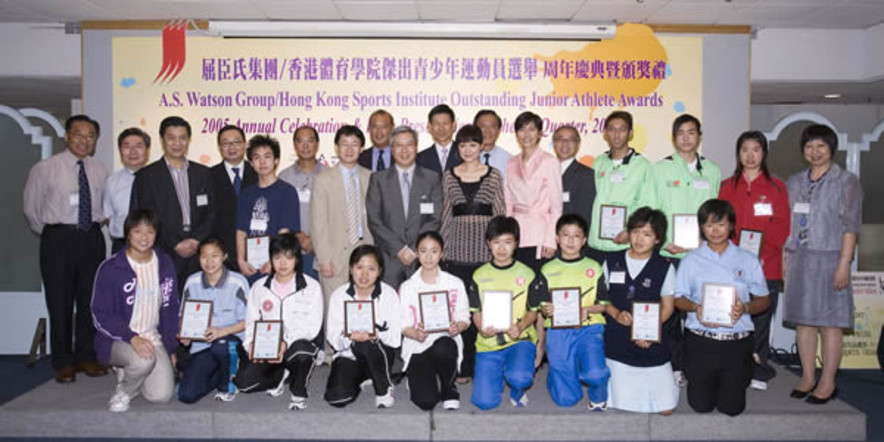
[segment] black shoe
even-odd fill
[[[805,400],[805,402],[810,404],[819,405],[825,404],[836,397],[838,392],[837,388],[835,388],[830,395],[826,398],[820,398],[813,395],[809,395]]]
[[[805,399],[812,391],[816,389],[818,383],[813,386],[810,390],[804,391],[797,389],[793,389],[790,393],[790,397],[796,399]]]

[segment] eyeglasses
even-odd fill
[[[245,144],[244,141],[238,140],[236,141],[231,141],[223,142],[219,145],[224,148],[235,147],[233,146],[237,147],[241,146]]]
[[[95,141],[97,137],[96,136],[96,135],[91,133],[87,134],[83,134],[78,132],[74,132],[69,134],[70,138],[77,140],[82,140]]]

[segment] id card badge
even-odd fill
[[[612,172],[610,176],[610,182],[617,184],[618,183],[622,183],[625,179],[625,174],[622,172]]]
[[[563,203],[567,203],[570,202],[570,192],[568,191],[564,191],[562,194],[562,199]]]
[[[432,203],[420,203],[420,214],[425,215],[432,215],[434,212],[434,204]]]
[[[763,203],[759,202],[754,204],[754,216],[772,216],[773,214],[772,205],[769,203]]]
[[[612,284],[624,284],[625,282],[625,271],[614,271],[609,274],[610,278],[609,282]]]
[[[208,205],[208,195],[206,194],[198,194],[196,197],[196,202],[198,207],[204,206]]]
[[[79,206],[79,195],[78,191],[73,193],[69,194],[69,205],[72,206]]]
[[[268,225],[268,220],[264,219],[251,219],[249,230],[256,232],[266,232]]]
[[[704,189],[709,189],[710,187],[709,181],[705,180],[695,180],[693,183],[693,187],[696,189],[701,189],[706,190]]]
[[[800,214],[810,214],[810,204],[805,202],[794,203],[793,210],[794,212]]]
[[[311,195],[312,193],[311,189],[307,188],[302,188],[304,189],[298,189],[297,191],[300,203],[309,203],[311,199]]]

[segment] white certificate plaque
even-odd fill
[[[551,319],[551,328],[569,328],[578,327],[582,324],[580,287],[568,287],[566,288],[555,288],[550,290],[553,307],[553,315]]]
[[[508,330],[513,325],[512,312],[512,291],[492,290],[482,291],[482,328],[489,328],[499,332]]]
[[[727,327],[731,327],[734,322],[731,316],[731,312],[737,296],[736,290],[736,286],[729,284],[703,283],[702,313],[702,318],[699,318],[703,323]]]
[[[270,260],[269,251],[269,236],[261,236],[259,237],[251,237],[247,238],[247,249],[246,254],[248,263],[256,269],[258,269]]]
[[[739,247],[748,251],[757,257],[760,256],[760,252],[762,244],[763,232],[752,230],[743,229],[740,234],[739,243]]]
[[[253,361],[277,361],[281,359],[282,355],[280,352],[280,344],[282,341],[282,321],[274,320],[267,320],[265,321],[256,321],[254,324],[253,340],[251,348],[251,357]]]
[[[601,205],[600,208],[599,238],[604,239],[613,240],[621,232],[625,229],[627,217],[627,211],[625,206],[609,205]]]
[[[700,233],[698,219],[696,214],[672,214],[673,234],[673,244],[684,249],[695,249],[699,247],[700,241]]]
[[[438,291],[436,292],[429,292],[419,293],[419,306],[421,314],[421,321],[425,332],[435,332],[448,331],[450,327],[451,319],[448,297],[448,292],[444,291]]]
[[[210,325],[212,314],[213,305],[212,301],[200,300],[184,300],[179,325],[178,339],[188,339],[194,341],[205,341],[205,332]]]
[[[631,341],[643,340],[658,343],[661,341],[661,323],[660,319],[661,311],[659,302],[634,302],[632,311],[633,321],[631,329]]]
[[[344,301],[344,319],[345,325],[344,330],[346,337],[355,332],[364,332],[370,335],[374,335],[376,331],[375,328],[375,316],[374,305],[372,301]]]

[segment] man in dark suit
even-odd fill
[[[385,264],[383,280],[397,289],[401,283],[411,275],[416,267],[416,249],[415,242],[419,234],[426,231],[435,231],[439,229],[441,221],[442,198],[441,181],[438,173],[416,166],[415,162],[417,151],[417,132],[406,126],[399,126],[392,131],[392,147],[395,166],[373,174],[370,179],[366,198],[367,221],[376,245],[383,251]]]
[[[456,128],[456,121],[454,111],[447,105],[441,104],[432,108],[428,117],[428,130],[433,138],[434,144],[420,152],[417,157],[417,165],[434,171],[442,175],[447,171],[463,162],[456,147],[452,141]]]
[[[553,135],[553,144],[555,153],[562,166],[563,214],[576,214],[582,217],[589,223],[592,218],[592,208],[596,193],[593,169],[582,164],[575,159],[580,147],[580,138],[579,133],[574,127],[566,125],[558,128]]]
[[[189,123],[181,117],[173,116],[163,120],[160,125],[160,138],[164,153],[163,157],[138,171],[133,186],[130,209],[149,209],[156,214],[162,223],[156,243],[159,248],[171,256],[178,272],[180,290],[189,275],[199,269],[197,252],[199,243],[212,233],[216,214],[216,200],[213,190],[211,173],[207,167],[186,159],[192,132]]]
[[[213,183],[213,191],[216,198],[216,216],[212,234],[223,241],[227,258],[225,265],[232,270],[239,271],[236,265],[235,220],[239,192],[257,182],[257,174],[249,163],[244,160],[246,144],[245,135],[242,129],[234,125],[229,125],[222,128],[217,135],[217,144],[223,160],[210,169]]]
[[[391,167],[392,163],[391,149],[390,145],[391,135],[394,125],[394,118],[390,113],[382,109],[378,109],[371,114],[369,119],[368,130],[372,145],[369,149],[363,150],[360,154],[358,160],[359,165],[373,172],[380,171]]]

